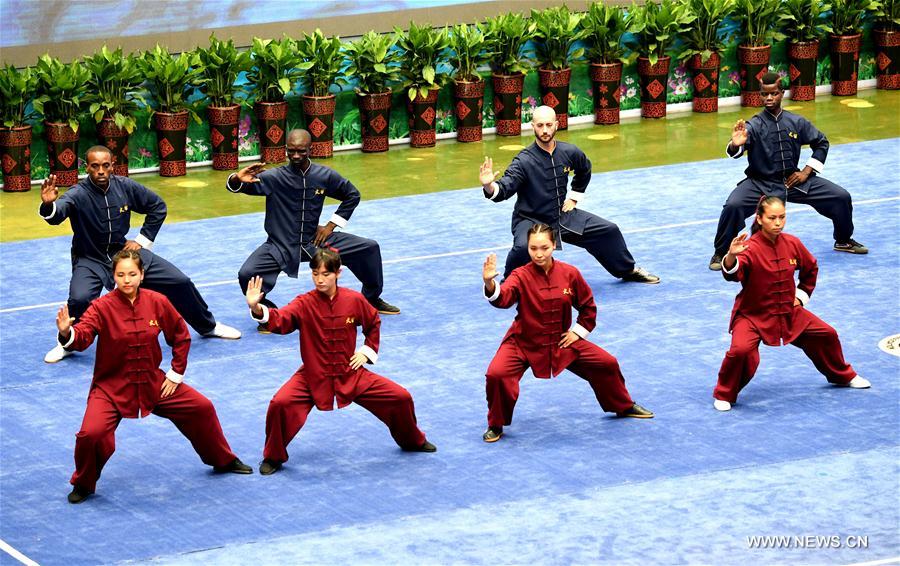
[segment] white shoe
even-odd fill
[[[723,400],[715,399],[714,402],[714,408],[719,411],[730,411],[732,407],[731,403]]]
[[[43,360],[47,363],[56,363],[69,356],[72,355],[73,352],[65,350],[61,345],[57,343],[50,351],[48,351]]]
[[[865,389],[871,387],[871,383],[866,379],[858,375],[857,374],[847,385],[848,387],[858,389]]]
[[[217,322],[213,330],[203,335],[206,337],[227,339],[234,340],[241,338],[241,332],[237,329],[221,323]]]

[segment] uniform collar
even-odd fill
[[[116,287],[112,292],[123,303],[128,306],[136,306],[140,303],[141,295],[141,291],[140,286],[137,290],[137,294],[133,303]]]
[[[110,175],[109,182],[106,190],[104,190],[93,183],[92,179],[88,175],[87,180],[89,187],[103,195],[107,195],[112,186],[114,175]]]

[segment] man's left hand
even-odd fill
[[[336,225],[330,221],[327,225],[323,226],[318,226],[315,237],[312,243],[317,247],[322,247],[325,243],[328,238],[332,233]]]
[[[568,212],[575,209],[577,204],[576,200],[570,199],[566,199],[561,208],[562,213],[563,212]]]
[[[791,174],[785,181],[785,186],[789,189],[802,184],[809,178],[810,172],[805,170],[803,171],[797,171]]]
[[[134,240],[127,240],[122,250],[131,251],[138,251],[142,249],[142,247],[139,243]]]

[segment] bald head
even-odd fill
[[[307,130],[303,129],[293,129],[288,133],[287,140],[287,145],[307,145],[311,143],[311,135]]]
[[[533,115],[532,123],[543,122],[553,122],[557,120],[555,111],[551,107],[544,105],[535,108]]]
[[[310,166],[309,159],[309,154],[312,141],[310,133],[306,130],[302,129],[293,129],[288,134],[286,144],[287,157],[292,166],[297,170],[304,171]]]
[[[532,122],[533,131],[538,143],[547,150],[551,151],[555,143],[553,139],[558,126],[557,115],[551,107],[543,105],[536,108],[533,113]]]

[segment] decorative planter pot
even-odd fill
[[[638,70],[641,98],[641,117],[646,118],[661,118],[666,116],[666,99],[669,69],[671,60],[669,56],[659,58],[655,65],[651,65],[648,57],[638,57]]]
[[[157,138],[157,150],[159,158],[159,175],[166,177],[184,176],[186,172],[186,141],[189,113],[186,110],[174,113],[155,112],[153,117]]]
[[[895,90],[900,88],[900,31],[892,31],[875,29],[872,34],[876,47],[876,85],[878,89]]]
[[[594,123],[600,125],[607,125],[618,124],[620,120],[621,79],[623,66],[621,62],[613,63],[590,63],[589,74],[592,84],[594,115]]]
[[[71,128],[68,123],[54,123],[44,121],[50,175],[56,175],[56,185],[66,187],[74,185],[78,182],[78,146],[79,134]]]
[[[302,97],[302,108],[306,128],[310,133],[312,140],[310,151],[310,156],[314,158],[328,158],[333,156],[334,115],[336,104],[335,95],[329,95],[322,97],[307,96]]]
[[[792,42],[788,44],[789,69],[791,100],[798,101],[810,101],[815,99],[818,50],[819,46],[818,39],[808,42]]]
[[[287,102],[256,102],[254,106],[257,122],[257,128],[260,146],[261,161],[268,163],[279,163],[286,160],[286,122],[288,110]]]
[[[831,59],[831,79],[832,95],[839,96],[855,95],[857,91],[857,83],[861,34],[840,36],[831,34],[829,40]]]
[[[410,146],[415,148],[434,147],[436,142],[435,122],[437,117],[436,108],[439,89],[430,89],[424,98],[418,92],[415,98],[407,103],[408,116],[410,135]]]
[[[495,120],[496,134],[503,136],[517,136],[521,134],[521,115],[522,95],[525,75],[521,73],[511,75],[502,75],[492,74],[493,100],[493,109]]]
[[[465,81],[455,80],[454,85],[454,96],[455,102],[454,111],[456,119],[457,142],[476,142],[482,140],[483,103],[485,84],[485,80],[473,81]]]
[[[388,139],[391,107],[392,91],[387,91],[382,93],[366,94],[359,94],[357,100],[360,116],[362,143],[362,151],[367,153],[388,151],[389,147]]]
[[[763,75],[768,72],[768,66],[770,58],[771,46],[749,46],[739,45],[737,55],[740,72],[741,94],[741,106],[748,107],[763,107],[763,101],[760,95],[760,81]]]
[[[694,112],[701,113],[718,112],[718,89],[720,57],[719,53],[713,52],[704,64],[702,56],[697,54],[690,59],[689,64],[692,71],[692,82],[694,91],[692,108]]]
[[[98,126],[97,130],[99,143],[109,149],[112,154],[115,161],[114,170],[115,175],[128,177],[129,171],[129,134],[126,129],[116,125],[113,118],[109,117],[105,117]]]
[[[210,130],[210,139],[212,155],[213,169],[218,170],[232,170],[237,168],[239,155],[238,148],[238,138],[240,115],[240,105],[235,105],[221,107],[207,106],[207,114]]]
[[[21,192],[30,190],[31,174],[31,155],[30,146],[32,139],[32,126],[22,126],[11,128],[0,128],[0,164],[2,164],[3,178],[4,183],[3,190],[9,192]]]
[[[542,104],[553,108],[557,116],[558,126],[558,130],[566,130],[568,123],[568,104],[569,88],[571,76],[571,69],[567,68],[558,70],[538,68],[539,78],[539,85],[541,96]]]

